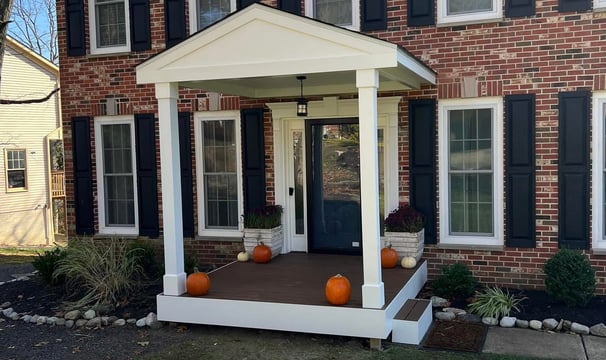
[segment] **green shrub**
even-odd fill
[[[481,317],[491,317],[499,319],[510,314],[511,310],[520,311],[520,303],[527,298],[521,297],[511,294],[508,291],[504,291],[498,287],[488,287],[477,293],[476,292],[475,299],[468,307],[470,312]]]
[[[128,250],[128,245],[126,241],[113,238],[108,241],[95,241],[91,239],[76,239],[70,242],[66,250],[66,256],[58,262],[58,266],[54,273],[54,277],[64,276],[70,297],[77,299],[66,304],[68,308],[80,308],[92,305],[111,305],[126,299],[140,288],[141,267],[138,263],[138,258],[131,253],[139,251],[136,249]]]
[[[151,280],[156,279],[161,275],[161,266],[157,260],[155,251],[152,245],[148,243],[140,241],[136,241],[129,244],[128,251],[129,256],[134,256],[138,265],[140,266],[142,271],[142,275],[146,278]]]
[[[66,253],[65,249],[58,247],[51,250],[45,250],[42,254],[38,253],[36,258],[34,259],[32,263],[35,269],[38,271],[44,282],[50,285],[56,285],[60,284],[64,282],[64,277],[53,277],[53,273],[57,267],[58,262],[65,257]]]
[[[473,277],[471,272],[465,264],[459,263],[454,263],[443,267],[442,271],[442,275],[433,281],[432,285],[434,292],[436,295],[450,299],[459,298],[466,298],[472,295],[477,285],[477,280]]]
[[[184,260],[184,270],[188,275],[194,273],[196,268],[198,268],[198,264],[197,258],[191,255],[185,255]]]
[[[562,249],[544,264],[543,270],[545,274],[545,285],[547,293],[552,296],[570,306],[586,306],[593,297],[596,286],[595,271],[591,266],[590,262],[581,252],[567,249]]]

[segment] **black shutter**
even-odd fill
[[[185,12],[185,0],[165,0],[165,11],[164,15],[165,25],[165,36],[166,48],[169,48],[179,43],[187,37],[185,23],[186,25]]]
[[[67,48],[69,56],[82,56],[86,54],[84,18],[84,7],[83,0],[66,0],[66,18],[67,40]]]
[[[407,19],[407,26],[418,26],[435,25],[435,4],[434,0],[408,0]]]
[[[193,197],[193,183],[192,170],[191,143],[190,136],[191,138],[190,112],[181,112],[178,114],[179,132],[180,160],[181,172],[181,187],[182,209],[183,233],[183,237],[194,237]]]
[[[149,50],[151,47],[150,14],[149,0],[130,0],[130,13],[131,47],[131,51],[140,51]]]
[[[523,95],[510,95],[505,97],[506,119],[505,127],[506,131],[506,206],[507,246],[514,247],[534,248],[536,244],[535,237],[535,129],[535,94],[525,94]]]
[[[411,205],[424,214],[425,244],[436,244],[437,238],[436,223],[437,219],[436,210],[436,194],[437,190],[436,183],[436,135],[435,130],[436,102],[432,99],[425,99],[421,100],[410,100],[409,105],[410,183]]]
[[[510,18],[515,17],[522,17],[531,16],[535,15],[535,0],[506,0],[505,5],[505,16]]]
[[[583,91],[576,92],[565,92],[559,94],[559,149],[558,154],[559,208],[559,242],[561,248],[586,249],[588,245],[589,213],[589,92]]]
[[[237,9],[241,9],[252,4],[256,2],[258,2],[258,0],[237,0]]]
[[[385,30],[387,27],[387,11],[386,0],[361,0],[361,31],[381,30]]]
[[[559,12],[580,11],[585,11],[590,9],[591,7],[591,0],[559,0],[559,5],[558,10]]]
[[[283,10],[286,11],[299,15],[301,14],[301,4],[300,0],[278,0],[278,8]]]
[[[155,124],[154,114],[135,114],[135,127],[137,174],[138,205],[139,215],[139,235],[153,237],[158,237],[159,233],[158,199],[157,184],[156,149]]]
[[[245,211],[251,210],[260,207],[265,206],[266,202],[265,179],[265,158],[263,122],[263,109],[242,109],[241,114],[242,123],[243,161],[244,193],[244,207]]]
[[[72,118],[72,149],[74,177],[75,213],[76,223],[76,234],[81,235],[94,235],[94,230],[93,196],[92,185],[91,145],[90,138],[90,121],[89,117],[84,116]]]

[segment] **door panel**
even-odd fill
[[[289,234],[291,241],[291,250],[308,252],[306,233],[306,196],[305,179],[306,175],[305,166],[305,160],[304,121],[300,119],[289,121],[288,130],[286,134],[287,138],[288,163],[287,170],[288,191],[287,212]]]
[[[313,252],[322,252],[356,254],[361,254],[361,240],[360,174],[359,139],[359,128],[356,119],[331,119],[329,120],[309,120],[306,125],[307,173],[308,235],[309,250]]]

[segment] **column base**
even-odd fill
[[[165,295],[178,296],[184,294],[186,291],[186,277],[188,275],[184,272],[177,274],[165,274],[163,277],[163,291]]]
[[[373,308],[380,309],[384,306],[385,302],[384,289],[384,283],[380,282],[379,284],[364,284],[362,287],[362,302],[363,308]]]

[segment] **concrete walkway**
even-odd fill
[[[0,265],[0,282],[5,282],[20,277],[20,275],[32,273],[35,269],[31,263],[27,263],[23,264]]]
[[[601,360],[606,359],[606,338],[589,335],[580,335],[561,333],[554,333],[543,331],[537,331],[529,329],[490,327],[488,331],[486,340],[483,349],[483,353],[492,353],[506,355],[511,355],[552,359],[587,360]]]

